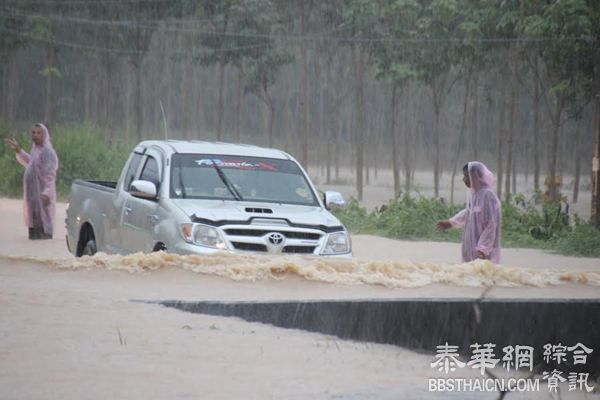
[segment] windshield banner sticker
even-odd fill
[[[214,167],[215,163],[218,167],[225,168],[229,168],[247,170],[257,170],[272,171],[276,171],[279,169],[274,165],[263,161],[257,162],[253,162],[244,160],[236,159],[227,160],[215,159],[202,159],[198,160],[195,160],[196,164],[201,167]]]

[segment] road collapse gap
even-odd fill
[[[343,339],[395,345],[416,351],[436,354],[436,346],[448,343],[459,346],[460,355],[471,355],[471,345],[476,344],[494,343],[497,356],[507,346],[523,345],[534,347],[534,365],[544,365],[545,369],[558,367],[564,371],[589,372],[593,375],[598,374],[600,367],[600,299],[452,299],[344,300],[310,301],[248,302],[222,302],[202,301],[196,302],[172,300],[148,302],[188,312],[228,317],[237,317],[250,322],[259,322],[279,327],[333,335]],[[594,350],[587,358],[585,365],[573,365],[567,361],[560,364],[544,361],[544,345],[549,343],[570,346],[581,343]]]

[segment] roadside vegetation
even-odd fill
[[[527,200],[523,195],[518,195],[503,203],[502,242],[503,247],[518,247],[543,249],[565,255],[592,257],[600,257],[600,232],[588,223],[567,213],[565,201],[544,203],[539,195]],[[357,199],[351,199],[347,208],[334,212],[352,233],[379,235],[395,239],[461,242],[462,230],[452,229],[442,233],[436,231],[436,222],[450,217],[460,210],[462,206],[446,204],[443,200],[405,195],[377,209],[369,211],[359,205]]]
[[[566,204],[564,198],[561,202],[544,203],[540,194],[528,199],[521,195],[516,195],[508,202],[503,203],[502,243],[504,247],[523,247],[544,249],[566,255],[600,257],[600,232],[584,221],[565,212]],[[434,228],[437,221],[448,218],[460,210],[461,206],[449,204],[439,199],[404,195],[376,210],[370,211],[360,206],[356,199],[351,199],[347,207],[335,213],[351,232],[378,235],[402,240],[461,241],[462,230],[454,229],[441,233]],[[71,184],[74,179],[117,180],[123,166],[134,144],[120,139],[109,141],[102,129],[90,124],[57,126],[52,132],[52,142],[60,160],[57,188],[58,196],[61,201],[67,201]],[[0,195],[11,197],[22,196],[22,184],[23,168],[17,163],[13,152],[2,144],[0,148],[0,170],[2,174],[0,181]],[[0,138],[15,137],[28,152],[32,144],[26,127],[17,128],[0,123]]]
[[[120,140],[109,143],[104,134],[100,134],[100,128],[89,125],[70,125],[66,126],[59,126],[52,130],[52,144],[59,157],[59,169],[57,185],[57,194],[59,199],[66,200],[69,193],[71,184],[74,179],[117,180],[133,145]],[[22,195],[23,168],[16,160],[13,150],[8,149],[3,142],[0,148],[0,170],[2,174],[0,181],[0,192],[2,196],[16,197]],[[4,125],[0,129],[0,135],[2,139],[14,136],[28,153],[32,144],[26,127],[18,129]]]

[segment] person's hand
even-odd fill
[[[451,223],[447,220],[442,220],[437,223],[436,226],[437,231],[442,232],[443,232],[446,230],[451,228],[452,227]]]
[[[17,140],[13,138],[7,138],[9,139],[5,139],[5,144],[14,151],[18,153],[21,149],[21,147]]]
[[[48,195],[42,194],[41,197],[42,202],[44,206],[48,206],[50,203],[50,199]]]
[[[480,259],[488,259],[488,257],[481,251],[477,251],[477,258]]]

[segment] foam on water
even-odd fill
[[[503,287],[535,286],[540,287],[565,283],[575,283],[600,286],[600,272],[573,272],[531,269],[499,265],[483,260],[460,264],[418,263],[407,261],[379,261],[355,259],[316,258],[301,256],[234,255],[227,253],[219,253],[211,256],[179,255],[161,252],[148,254],[138,253],[124,256],[99,253],[94,256],[56,258],[11,256],[0,255],[0,260],[17,261],[30,261],[43,264],[52,268],[74,270],[91,269],[122,270],[134,273],[170,268],[179,268],[202,274],[215,275],[232,279],[252,281],[270,279],[284,279],[289,275],[296,275],[305,279],[336,284],[358,284],[379,285],[391,288],[408,287],[420,287],[435,283],[474,287],[498,286]]]

